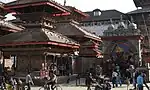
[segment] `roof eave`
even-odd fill
[[[69,44],[56,42],[51,41],[43,42],[34,42],[30,41],[32,42],[15,42],[3,44],[0,44],[0,47],[5,46],[14,46],[27,45],[42,45],[40,44],[54,45],[59,46],[72,48],[77,49],[81,46],[78,44]]]
[[[97,41],[102,42],[101,38],[98,38],[87,35],[84,35],[84,37],[92,39]]]
[[[45,5],[49,5],[54,7],[59,10],[63,12],[68,12],[66,9],[62,8],[57,5],[52,4],[54,3],[48,2],[37,2],[33,3],[25,4],[11,5],[7,5],[3,7],[5,7],[5,10],[11,10],[12,9],[25,7],[30,6],[36,6]]]
[[[85,17],[88,17],[89,15],[77,9],[74,9],[74,11],[80,14]]]

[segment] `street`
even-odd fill
[[[77,86],[61,86],[62,88],[62,90],[87,90],[87,87]],[[127,86],[125,85],[122,86],[117,88],[113,88],[112,90],[127,90]],[[32,90],[39,90],[40,87],[33,87]],[[131,85],[128,90],[133,88]],[[144,90],[147,90],[145,87]],[[93,90],[95,89],[93,88],[92,88]]]
[[[84,84],[84,79],[82,79],[81,82],[81,86],[76,86],[76,81],[72,81],[68,84],[60,84],[60,85],[62,89],[63,90],[87,90],[87,87],[83,86]],[[121,87],[113,88],[111,89],[114,90],[127,90],[127,85],[123,84]],[[40,87],[32,87],[32,90],[39,90]],[[131,84],[128,89],[128,90],[133,88],[133,85]],[[92,87],[92,90],[94,90],[94,87]],[[148,90],[145,88],[144,86],[144,90]],[[148,85],[150,86],[150,82]],[[41,88],[41,90],[42,90],[42,89]],[[61,89],[60,88],[60,90],[61,90]]]
[[[87,90],[87,87],[77,86],[61,86],[62,88],[62,90]],[[127,90],[127,86],[125,85],[122,86],[117,88],[113,88],[112,90]],[[39,90],[40,87],[32,87],[32,90]],[[133,88],[131,85],[128,90]],[[144,90],[147,90],[145,87]],[[93,88],[92,88],[93,90],[95,89]]]

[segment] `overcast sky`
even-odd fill
[[[81,10],[84,11],[91,11],[97,8],[101,9],[102,10],[116,9],[120,11],[125,13],[136,9],[134,4],[133,1],[134,0],[65,0],[67,1],[66,5],[68,5],[76,7],[76,8]],[[62,4],[63,4],[64,0],[54,0],[56,1]],[[0,0],[0,1],[5,2],[9,2],[13,0]]]

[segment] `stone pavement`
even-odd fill
[[[61,86],[62,88],[62,90],[87,90],[87,87],[77,86]],[[127,90],[127,86],[125,85],[122,86],[117,88],[112,88],[112,90]],[[33,87],[32,90],[39,90],[39,87]],[[129,87],[129,89],[128,90],[133,88],[134,87]],[[147,90],[145,87],[144,90]],[[94,90],[94,88],[91,89]],[[43,90],[43,89],[42,88],[42,90]]]
[[[76,86],[76,81],[73,81],[68,84],[60,84],[60,85],[62,89],[63,90],[87,90],[87,87],[83,86],[84,85],[84,78],[83,80],[82,78],[81,83],[82,86]],[[123,84],[125,85],[121,85],[123,86],[116,88],[111,89],[113,90],[127,90],[127,85]],[[40,87],[32,87],[32,90],[39,90]],[[128,90],[133,88],[133,85],[130,85]],[[94,87],[91,89],[94,90]],[[145,87],[144,90],[147,90]],[[150,84],[148,84],[149,85],[150,87]]]

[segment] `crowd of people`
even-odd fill
[[[128,85],[133,84],[134,87],[133,90],[143,90],[143,85],[145,85],[146,86],[148,90],[150,90],[146,82],[146,73],[142,70],[138,70],[140,69],[136,68],[132,65],[129,66],[127,70],[126,68],[126,72],[121,72],[120,67],[120,66],[116,64],[115,67],[112,72],[111,77],[108,76],[103,74],[103,68],[99,65],[93,65],[88,71],[87,69],[86,76],[86,80],[87,90],[91,90],[90,89],[93,83],[95,83],[95,90],[111,90],[111,88],[113,88],[117,87],[122,86],[123,83]],[[0,85],[2,90],[22,90],[22,88],[26,88],[26,90],[31,90],[31,85],[34,85],[32,78],[29,71],[28,70],[28,74],[26,76],[25,80],[25,84],[23,87],[23,83],[20,78],[16,78],[7,74],[7,72],[4,72],[2,76],[1,74],[0,81]],[[41,73],[41,79],[42,79],[46,80],[46,84],[49,86],[50,86],[51,90],[54,90],[55,86],[57,82],[57,78],[56,74],[57,66],[55,64],[51,64],[50,66],[42,65],[42,70],[46,70],[48,71],[44,73],[46,74]],[[112,82],[112,85],[109,83]],[[46,68],[44,67],[46,66]]]
[[[127,70],[126,68],[126,72],[123,73],[125,74],[121,74],[119,67],[119,66],[116,65],[116,68],[113,70],[112,75],[112,82],[113,88],[118,87],[118,85],[119,83],[121,87],[122,83],[126,83],[128,87],[130,84],[133,84],[134,88],[132,89],[135,90],[138,88],[138,90],[143,90],[143,86],[145,83],[146,88],[149,90],[150,90],[146,82],[146,75],[145,71],[141,70],[138,68],[134,68],[133,64],[132,66],[131,64]]]
[[[6,73],[0,76],[0,89],[3,90],[22,90],[22,89],[23,85],[22,87],[23,83],[22,80],[19,78],[14,77],[9,75]]]
[[[31,86],[35,84],[34,83],[32,79],[32,76],[30,70],[27,69],[27,73],[25,79],[23,77],[22,79],[18,77],[15,77],[15,75],[12,75],[6,70],[3,71],[0,76],[0,90],[31,90]],[[51,89],[49,90],[54,90],[55,86],[56,82],[57,84],[57,79],[55,65],[50,65],[50,66],[46,68],[45,67],[42,69],[46,69],[49,71],[42,75],[40,79],[41,79],[45,80],[46,84],[50,87],[46,87]]]
[[[134,65],[130,65],[128,69],[126,69],[126,72],[121,72],[119,65],[116,64],[116,65],[113,71],[112,72],[111,77],[104,75],[103,75],[102,71],[103,71],[102,67],[99,66],[101,65],[98,65],[95,67],[89,69],[89,71],[87,71],[87,75],[86,80],[87,90],[90,90],[90,86],[91,87],[93,83],[98,83],[98,85],[102,85],[103,88],[102,90],[111,90],[111,87],[114,88],[122,86],[122,84],[127,84],[127,87],[132,84],[133,84],[134,87],[133,90],[143,90],[143,86],[146,86],[147,90],[150,90],[150,89],[146,82],[146,71],[143,70],[145,69],[140,69],[140,67],[136,68],[135,69]],[[105,86],[106,86],[108,87],[104,89],[104,87]],[[112,85],[109,83],[112,82]]]
[[[96,65],[92,65],[95,67],[93,67],[88,70],[87,69],[86,76],[86,80],[87,90],[91,90],[91,87],[94,83],[95,85],[95,90],[111,90],[111,88],[110,79],[102,74],[102,67],[99,66],[101,65],[94,66]]]

